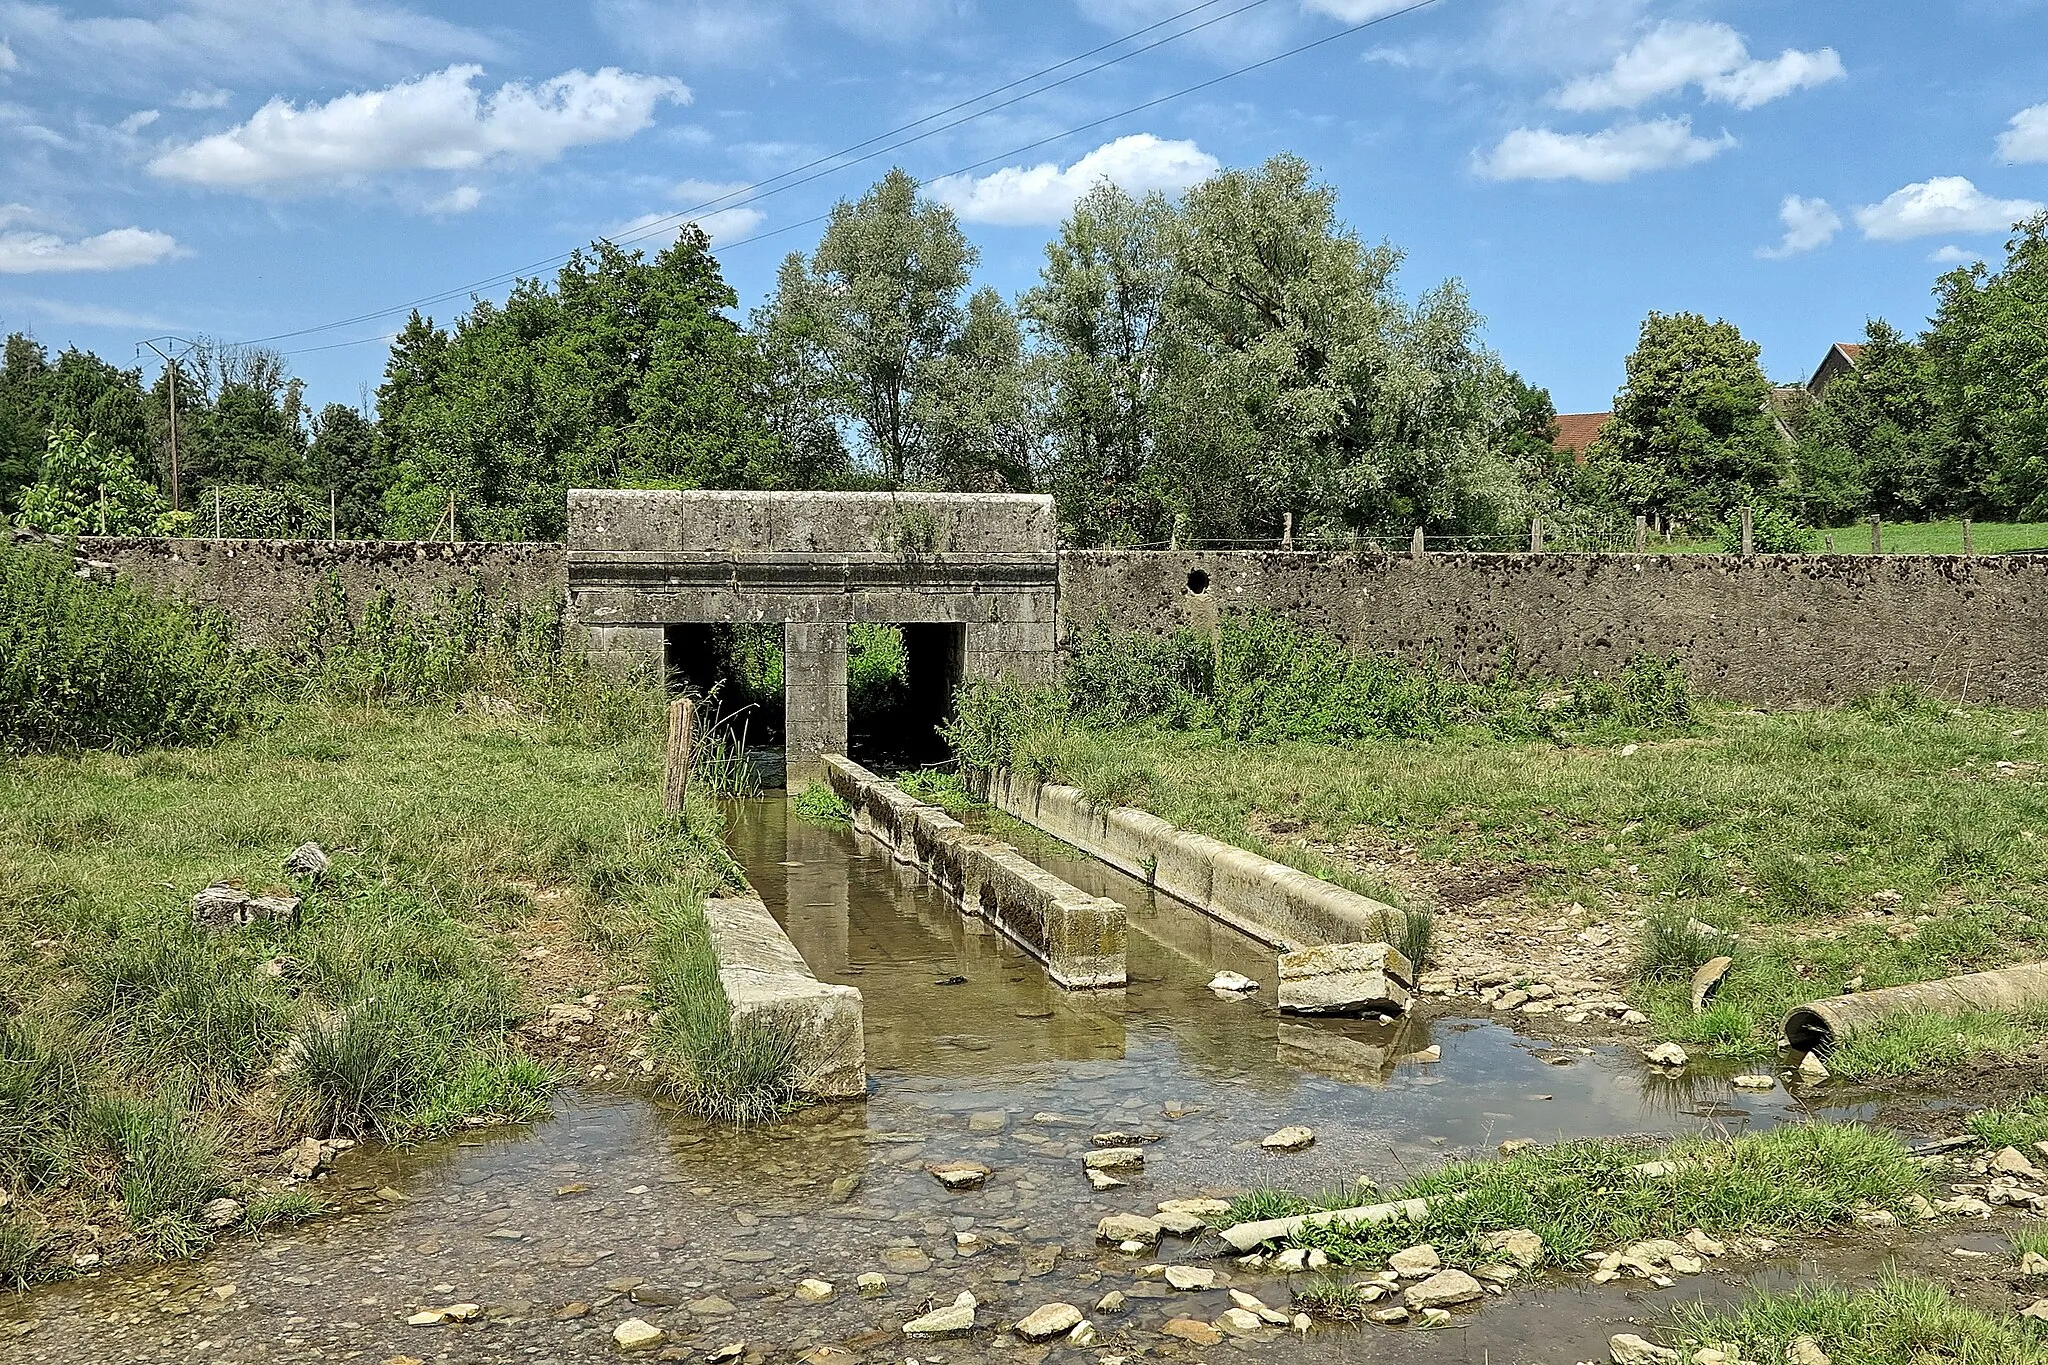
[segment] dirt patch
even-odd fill
[[[522,1048],[588,1081],[643,1076],[653,1068],[647,1062],[647,1014],[644,983],[616,981],[616,963],[593,944],[581,925],[585,907],[574,890],[517,882],[511,885],[533,907],[507,933],[507,967],[523,981],[535,1011],[519,1029]]]

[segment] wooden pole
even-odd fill
[[[452,544],[456,541],[456,494],[452,488],[449,495],[448,514],[448,542]]]
[[[1754,552],[1753,519],[1753,505],[1744,505],[1741,509],[1741,553],[1744,558],[1751,557]]]
[[[1293,550],[1293,528],[1294,514],[1289,511],[1284,513],[1283,530],[1280,546],[1283,550]]]
[[[1426,552],[1426,541],[1424,529],[1418,526],[1413,533],[1411,541],[1411,555],[1417,559],[1423,558]]]
[[[1530,549],[1533,554],[1540,554],[1544,552],[1544,537],[1542,523],[1539,516],[1531,519],[1530,534]]]
[[[683,810],[689,776],[694,727],[694,703],[687,697],[675,698],[670,704],[664,775],[664,810],[675,815]]]
[[[338,490],[330,487],[330,542],[338,541]]]
[[[216,540],[222,538],[222,517],[221,494],[220,489],[217,485],[214,489],[215,535]]]
[[[1882,554],[1881,519],[1873,515],[1870,519],[1870,553],[1875,554]]]
[[[1646,552],[1648,528],[1646,516],[1640,514],[1635,517],[1634,540],[1635,553],[1641,554]]]
[[[1963,518],[1961,523],[1962,552],[1966,557],[1974,554],[1973,532],[1972,523],[1969,518]]]

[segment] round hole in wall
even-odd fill
[[[1205,570],[1197,568],[1189,572],[1186,579],[1188,591],[1193,594],[1199,595],[1206,592],[1210,584],[1210,578]]]

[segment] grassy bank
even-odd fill
[[[1757,1292],[1733,1309],[1711,1309],[1695,1305],[1680,1311],[1671,1334],[1692,1342],[1723,1345],[1730,1360],[1791,1361],[1795,1342],[1807,1337],[1836,1365],[1924,1365],[1935,1361],[1969,1365],[2048,1365],[2048,1324],[1991,1313],[1961,1302],[1940,1284],[1890,1275],[1873,1287],[1855,1290],[1825,1286],[1804,1287],[1790,1292]]]
[[[1705,702],[1672,703],[1660,677],[1643,704],[1612,683],[1592,711],[1557,694],[1575,684],[1482,684],[1443,722],[1401,730],[1377,713],[1300,738],[1236,730],[1215,709],[1194,716],[1176,697],[1097,687],[1087,702],[1057,694],[967,697],[965,754],[1074,783],[1095,799],[1143,805],[1177,824],[1264,852],[1383,898],[1414,901],[1431,879],[1498,886],[1518,915],[1648,922],[1632,994],[1665,1037],[1735,1056],[1773,1049],[1787,1008],[1850,986],[1874,988],[2041,957],[2048,936],[2048,719],[2035,712],[1953,706],[1901,689],[1836,709],[1767,714]],[[2041,1019],[1912,1020],[1845,1053],[1837,1071],[1873,1077],[2031,1046],[2044,1035]],[[1682,929],[1692,919],[1737,933],[1736,964],[1711,1009],[1695,1017],[1686,990],[1691,970],[1722,945]],[[1548,728],[1535,734],[1519,727],[1532,715]],[[1101,697],[1132,696],[1105,713]]]
[[[1643,1239],[1680,1237],[1695,1228],[1717,1237],[1810,1230],[1848,1223],[1860,1209],[1901,1210],[1909,1196],[1929,1194],[1928,1175],[1894,1136],[1855,1125],[1792,1125],[1728,1140],[1691,1138],[1661,1145],[1595,1140],[1569,1142],[1501,1158],[1451,1164],[1374,1198],[1432,1200],[1424,1217],[1369,1225],[1339,1222],[1305,1228],[1283,1244],[1321,1249],[1338,1265],[1380,1266],[1394,1252],[1423,1241],[1433,1244],[1446,1263],[1470,1268],[1498,1262],[1501,1254],[1482,1245],[1487,1234],[1525,1228],[1543,1238],[1543,1264],[1577,1267],[1588,1252],[1606,1253]],[[1241,1197],[1221,1223],[1251,1221],[1364,1203],[1356,1189],[1309,1196],[1269,1189]],[[1668,1163],[1667,1173],[1647,1176],[1636,1169],[1644,1163]]]

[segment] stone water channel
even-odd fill
[[[1324,1326],[1197,1350],[1159,1335],[1170,1317],[1216,1318],[1232,1283],[1284,1308],[1286,1277],[1235,1268],[1170,1237],[1154,1256],[1128,1257],[1093,1242],[1098,1219],[1170,1199],[1270,1183],[1317,1188],[1368,1176],[1384,1185],[1453,1154],[1489,1150],[1505,1138],[1744,1130],[1801,1116],[1785,1092],[1744,1097],[1698,1067],[1681,1082],[1649,1075],[1631,1049],[1544,1042],[1480,1018],[1298,1023],[1277,1015],[1272,952],[1080,855],[1032,847],[1051,872],[1130,908],[1127,989],[1082,994],[1053,989],[1042,968],[857,835],[796,823],[780,799],[735,807],[730,838],[752,881],[821,979],[857,985],[864,994],[871,1094],[865,1103],[816,1106],[764,1130],[721,1129],[634,1094],[584,1088],[564,1097],[552,1121],[415,1147],[351,1152],[321,1183],[334,1214],[289,1232],[228,1242],[200,1261],[86,1277],[0,1302],[0,1360],[11,1362],[583,1361],[620,1358],[612,1329],[632,1317],[664,1329],[667,1359],[964,1362],[1165,1358],[1537,1363],[1603,1359],[1608,1334],[1657,1317],[1681,1294],[1731,1295],[1737,1278],[1699,1277],[1672,1291],[1560,1281],[1522,1286],[1439,1331]],[[1128,1188],[1096,1192],[1082,1174],[1091,1133],[1109,1128],[1157,1136]],[[1094,1349],[1028,1347],[1001,1328],[1047,1302],[1077,1304],[1102,1334]],[[906,1343],[900,1325],[965,1290],[980,1302],[977,1331],[965,1338]],[[1211,1292],[1179,1293],[1136,1272],[1152,1259],[1198,1261],[1228,1270]],[[959,1157],[994,1168],[983,1190],[948,1194],[923,1168]],[[1288,1123],[1312,1126],[1316,1145],[1292,1156],[1266,1153],[1258,1139]],[[1257,998],[1222,998],[1205,985],[1222,968],[1260,980]],[[460,1302],[481,1308],[471,1322],[409,1327],[412,1314]],[[1793,1258],[1760,1274],[1786,1280],[1814,1268]],[[824,1303],[798,1294],[809,1277],[835,1286]],[[862,1274],[886,1275],[886,1293],[862,1295]],[[1119,1313],[1094,1310],[1112,1289],[1127,1296]],[[1400,1062],[1433,1045],[1440,1061]]]

